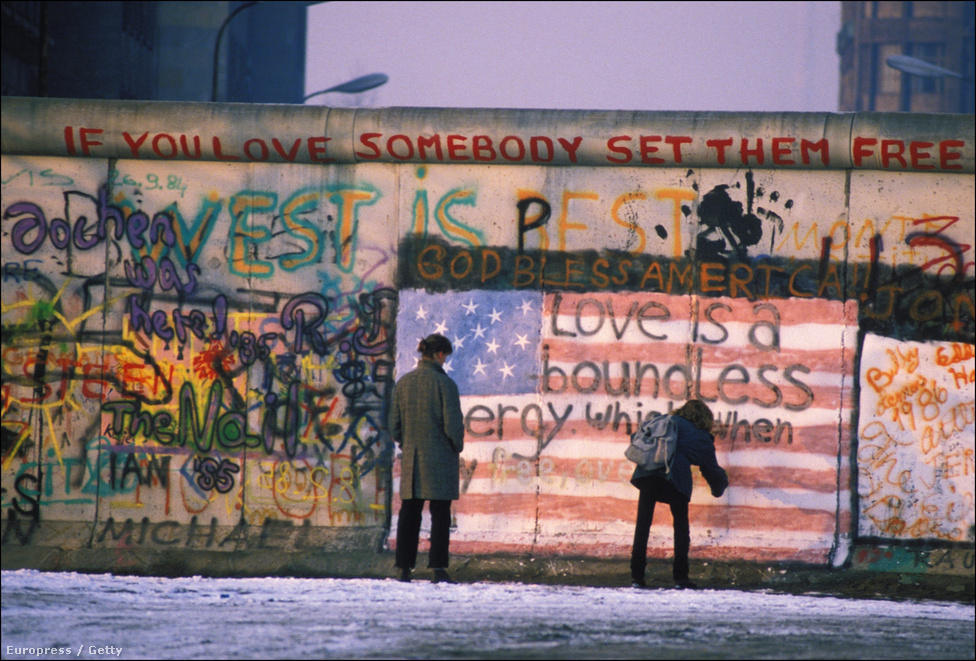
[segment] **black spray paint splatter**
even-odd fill
[[[709,261],[745,261],[748,257],[748,248],[757,245],[764,235],[763,218],[771,224],[770,242],[778,232],[783,233],[785,226],[784,219],[772,209],[757,205],[753,214],[754,201],[763,199],[765,192],[762,187],[756,187],[752,172],[747,172],[746,177],[746,207],[732,199],[728,192],[730,187],[726,185],[717,186],[704,195],[698,207],[698,212],[702,225],[702,230],[697,238],[696,247],[700,258]],[[779,203],[780,193],[773,191],[768,198],[771,203]],[[786,211],[792,209],[793,200],[786,200],[783,206]]]
[[[730,198],[727,185],[720,185],[705,194],[698,207],[698,214],[705,230],[697,237],[697,249],[699,257],[707,261],[726,261],[733,257],[739,261],[744,261],[748,258],[747,248],[758,243],[763,234],[761,220],[750,212],[744,213],[743,205]]]

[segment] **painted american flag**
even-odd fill
[[[419,337],[438,331],[456,344],[447,372],[458,383],[467,425],[462,471],[462,497],[455,505],[454,551],[483,553],[511,551],[619,557],[629,555],[638,493],[628,482],[634,466],[623,457],[630,433],[645,415],[670,410],[692,396],[708,400],[719,421],[715,440],[719,462],[729,472],[730,488],[721,499],[713,499],[698,472],[691,510],[692,554],[703,557],[826,562],[848,543],[851,529],[849,443],[856,309],[851,304],[809,299],[755,301],[623,292],[554,293],[477,291],[440,293],[403,291],[399,302],[397,376],[414,367]],[[651,533],[650,554],[668,558],[672,549],[670,512],[659,506]]]

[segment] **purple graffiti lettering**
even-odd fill
[[[227,493],[232,490],[235,482],[234,475],[240,471],[240,467],[227,459],[222,459],[218,462],[215,458],[208,457],[195,458],[193,469],[196,474],[195,479],[198,486],[205,491],[215,490],[220,493]]]
[[[188,313],[184,313],[174,309],[172,313],[173,325],[174,325],[177,338],[181,344],[185,344],[187,339],[187,330],[200,339],[204,339],[206,334],[206,326],[207,322],[205,314],[198,309],[193,309]]]
[[[386,353],[390,348],[390,339],[385,332],[391,325],[396,313],[396,293],[391,289],[382,289],[369,294],[365,293],[359,294],[359,309],[358,314],[360,325],[353,333],[352,337],[354,349],[360,354],[374,356]]]
[[[216,297],[213,302],[214,331],[211,337],[218,338],[222,336],[226,330],[227,308],[227,300],[225,296],[221,294]]]
[[[150,238],[153,243],[159,243],[160,238],[166,246],[172,247],[176,245],[176,236],[173,227],[173,219],[169,213],[162,211],[154,214],[150,230]]]
[[[12,244],[20,253],[31,254],[39,249],[47,239],[59,250],[67,249],[72,242],[79,250],[90,250],[110,237],[120,242],[125,237],[133,249],[140,250],[146,246],[144,235],[149,230],[152,242],[157,243],[162,240],[165,245],[172,247],[176,245],[177,239],[173,226],[173,219],[168,211],[154,214],[151,223],[148,214],[139,210],[134,211],[126,218],[121,208],[109,203],[106,186],[99,187],[97,198],[76,190],[63,192],[66,210],[95,206],[96,217],[93,221],[84,214],[77,216],[72,229],[69,218],[54,218],[49,220],[39,206],[30,202],[18,202],[11,205],[4,212],[4,219],[20,217],[11,231]],[[113,223],[114,229],[109,231],[108,224]]]
[[[316,293],[308,293],[294,297],[284,306],[281,316],[282,327],[286,330],[295,329],[294,352],[298,354],[307,353],[306,342],[310,345],[310,349],[320,355],[325,355],[328,350],[328,341],[323,330],[318,329],[323,325],[329,310],[328,300]],[[309,313],[306,317],[306,306]]]
[[[128,304],[130,312],[130,321],[133,331],[143,330],[150,335],[154,334],[166,341],[173,339],[174,333],[167,320],[165,311],[157,310],[150,315],[149,311],[142,306],[138,295],[133,294],[128,297]]]
[[[156,281],[157,275],[155,262],[150,257],[146,256],[141,259],[138,267],[134,267],[129,260],[125,260],[124,265],[125,271],[129,284],[133,286],[147,291],[152,289]]]
[[[149,226],[149,218],[145,212],[139,211],[133,211],[130,215],[125,225],[126,236],[132,249],[141,250],[145,245],[143,234]]]
[[[26,254],[32,254],[40,248],[47,236],[47,223],[44,213],[37,205],[26,202],[12,204],[3,215],[6,219],[29,213],[28,217],[18,220],[11,232],[12,243],[19,252]],[[32,232],[38,233],[32,241],[26,238]]]

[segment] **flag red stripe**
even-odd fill
[[[498,494],[484,495],[467,493],[455,505],[455,515],[474,514],[501,516],[503,521],[515,513],[536,518],[543,530],[547,522],[561,520],[600,522],[632,521],[636,514],[637,502],[608,497],[583,497],[546,494]],[[837,523],[835,511],[793,507],[774,508],[741,505],[730,506],[717,501],[715,505],[699,505],[692,503],[688,509],[691,526],[716,531],[731,530],[764,530],[782,532],[835,533]],[[672,523],[668,506],[662,504],[655,513],[655,521]]]
[[[495,485],[521,481],[527,488],[537,483],[562,488],[577,482],[615,482],[628,484],[634,465],[627,460],[548,457],[545,461],[508,459],[500,462],[478,463],[471,475],[472,479],[488,480]],[[838,470],[816,470],[777,466],[735,466],[727,468],[730,486],[748,488],[774,488],[803,489],[817,493],[836,493],[838,485]],[[705,481],[696,473],[695,486],[708,489]],[[586,462],[586,473],[579,473],[582,462]],[[850,471],[842,468],[840,473],[842,477]],[[528,461],[528,471],[524,465],[523,461]]]

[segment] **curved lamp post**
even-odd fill
[[[232,19],[244,10],[261,3],[260,0],[256,1],[246,2],[234,9],[223,22],[218,31],[214,51],[212,74],[212,90],[211,101],[216,102],[218,94],[219,63],[220,47],[222,38],[225,30]]]
[[[331,92],[340,92],[350,94],[366,91],[381,86],[389,80],[387,74],[375,73],[356,78],[345,83],[307,95],[303,99],[302,103],[315,96]],[[243,3],[232,11],[223,22],[218,31],[215,44],[213,61],[211,101],[217,102],[218,92],[220,46],[225,31],[230,22],[241,12],[258,4],[262,4],[262,0],[257,0]],[[317,2],[306,2],[305,5],[320,4]]]
[[[303,99],[303,103],[307,101],[311,98],[323,94],[333,92],[340,92],[350,94],[362,92],[378,87],[386,83],[389,79],[388,75],[381,73],[375,73],[359,77],[342,84],[338,85],[306,95]]]

